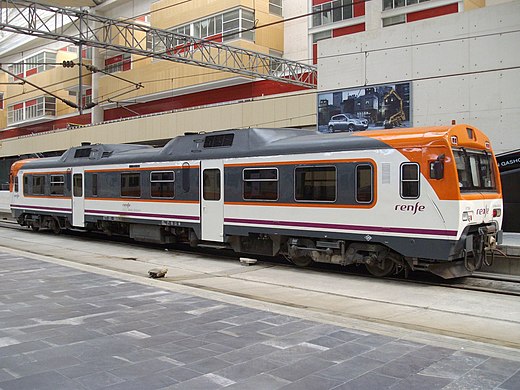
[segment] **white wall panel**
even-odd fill
[[[465,39],[440,43],[435,43],[416,46],[412,49],[413,63],[413,79],[419,78],[434,77],[441,75],[449,75],[467,72],[469,67],[469,40]]]
[[[516,0],[507,0],[507,3],[495,6],[486,6],[485,8],[471,12],[469,22],[469,28],[471,33],[477,33],[481,34],[490,33],[501,32],[518,29],[519,24],[518,20],[520,15],[520,1]],[[489,0],[485,2],[489,4]]]
[[[518,66],[520,63],[520,32],[495,34],[477,37],[469,40],[470,44],[469,49],[470,59],[470,70],[477,71]]]
[[[351,86],[360,86],[365,85],[365,53],[355,53],[344,55],[334,55],[326,54],[326,57],[319,53],[318,72],[318,88],[321,90],[330,90],[344,88],[346,85]]]
[[[406,47],[397,49],[385,51],[379,51],[369,52],[366,59],[366,84],[369,85],[386,83],[397,80],[402,81],[412,79],[413,59],[413,49]]]
[[[459,123],[467,121],[469,117],[469,90],[468,92],[469,80],[467,77],[452,77],[454,78],[421,80],[413,83],[412,88],[413,99],[412,111],[412,119],[415,126],[450,125],[453,119]],[[447,93],[448,88],[450,92]]]
[[[420,44],[444,41],[449,41],[460,38],[464,38],[468,36],[470,28],[470,12],[459,13],[446,15],[441,18],[432,18],[405,24],[406,25],[400,25],[410,30],[413,44]]]

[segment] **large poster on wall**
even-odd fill
[[[370,129],[386,129],[411,126],[410,81],[401,83],[389,84],[353,89],[349,89],[327,92],[318,94],[318,131],[323,132],[358,131]]]

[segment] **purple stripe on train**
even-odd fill
[[[388,227],[388,228],[372,226],[348,225],[338,224],[301,222],[291,221],[258,220],[254,219],[227,218],[226,217],[225,222],[230,223],[239,223],[261,225],[283,226],[295,228],[299,227],[323,229],[348,230],[381,233],[394,233],[417,234],[421,234],[445,236],[457,236],[457,230],[451,230],[426,229],[412,228],[404,228]]]
[[[195,221],[199,221],[199,216],[177,215],[171,215],[157,214],[147,213],[129,212],[117,211],[95,210],[85,210],[85,213],[90,214],[97,214],[125,216],[148,217],[152,218],[169,219],[177,219]]]
[[[53,211],[57,211],[66,212],[70,213],[72,211],[71,208],[64,208],[50,207],[40,206],[20,205],[11,205],[12,210],[13,209],[27,209],[36,210]]]

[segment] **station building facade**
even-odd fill
[[[102,2],[90,11],[110,18],[128,19],[151,26],[318,66],[318,84],[316,89],[236,75],[232,73],[94,48],[76,46],[21,36],[4,37],[0,58],[9,71],[83,107],[81,112],[26,84],[18,84],[14,77],[0,71],[0,182],[7,182],[6,169],[17,156],[58,152],[84,141],[104,143],[159,143],[185,132],[248,127],[298,127],[317,128],[319,120],[328,121],[332,112],[319,119],[322,105],[347,104],[343,99],[350,89],[373,91],[383,85],[407,84],[404,100],[409,113],[408,125],[446,125],[452,121],[472,123],[490,135],[496,150],[503,151],[519,148],[514,136],[520,115],[520,108],[515,97],[520,83],[519,56],[514,43],[519,41],[515,26],[520,25],[520,14],[517,1],[453,0],[226,0],[158,1],[117,0]],[[78,67],[66,68],[60,65],[64,61],[79,62],[80,55],[83,62],[106,70],[110,75],[85,72],[79,83]],[[330,102],[319,96],[332,97]]]

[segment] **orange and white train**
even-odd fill
[[[486,256],[501,239],[502,199],[498,168],[487,136],[474,127],[461,124],[447,127],[432,127],[331,134],[289,129],[242,129],[203,134],[188,134],[175,138],[161,148],[137,145],[84,144],[68,150],[60,157],[18,161],[11,167],[11,211],[20,224],[34,229],[49,228],[58,233],[63,229],[84,229],[124,235],[142,241],[161,243],[187,242],[193,245],[225,247],[247,255],[283,256],[301,267],[316,262],[346,265],[363,263],[373,275],[383,276],[400,271],[426,270],[447,278],[468,275],[486,261]]]

